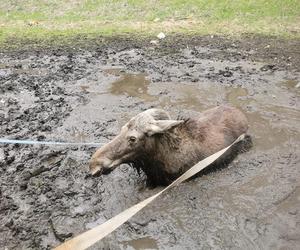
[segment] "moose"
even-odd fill
[[[246,133],[248,128],[248,122],[246,116],[237,108],[226,105],[222,105],[205,111],[194,116],[180,120],[172,120],[169,114],[165,111],[161,109],[149,109],[138,114],[134,117],[122,127],[120,132],[114,139],[97,150],[92,156],[90,163],[90,170],[92,175],[101,174],[106,174],[110,172],[122,163],[127,163],[138,169],[142,169],[145,173],[149,182],[154,185],[166,185],[190,168],[199,161],[220,150],[228,146],[238,138],[242,134]]]

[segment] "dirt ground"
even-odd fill
[[[257,37],[234,38],[208,37],[169,37],[158,45],[150,44],[150,39],[137,40],[104,38],[88,42],[83,46],[40,49],[31,49],[28,44],[18,51],[3,50],[0,54],[0,137],[15,139],[26,139],[52,141],[93,142],[105,143],[111,139],[128,119],[139,112],[151,107],[160,107],[166,109],[175,117],[206,109],[224,103],[229,103],[242,109],[248,116],[253,143],[251,150],[238,156],[228,167],[194,179],[172,189],[91,249],[296,249],[300,244],[300,109],[300,41]],[[88,175],[88,162],[95,148],[86,146],[76,147],[17,145],[0,145],[0,249],[50,249],[67,239],[101,223],[141,200],[157,192],[161,187],[152,189],[146,186],[145,177],[127,165],[122,165],[109,175],[93,178]]]

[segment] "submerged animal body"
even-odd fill
[[[92,157],[90,164],[90,169],[92,174],[103,173],[108,173],[121,163],[128,163],[143,170],[147,176],[148,180],[155,185],[166,185],[201,160],[229,145],[242,134],[247,132],[248,124],[246,117],[241,111],[233,107],[224,105],[206,111],[196,116],[183,120],[172,120],[166,111],[159,109],[150,109],[140,113],[123,126],[119,134],[111,141],[96,151]]]

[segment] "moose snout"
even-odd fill
[[[100,170],[102,170],[101,166],[96,163],[93,161],[91,161],[89,166],[90,172],[93,176],[100,175],[102,171]]]
[[[112,162],[110,159],[106,158],[96,158],[92,157],[91,162],[90,160],[89,168],[92,175],[95,176],[103,174],[107,174],[111,172],[112,170],[112,168],[110,166]]]

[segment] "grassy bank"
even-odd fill
[[[66,38],[81,35],[89,36],[106,35],[138,34],[151,35],[161,32],[170,33],[184,33],[234,35],[248,33],[289,37],[300,37],[300,7],[299,0],[192,0],[188,1],[178,0],[150,0],[146,1],[140,0],[117,1],[87,0],[29,0],[17,1],[0,1],[0,39],[2,43],[13,38],[43,39],[50,40],[59,35]]]

